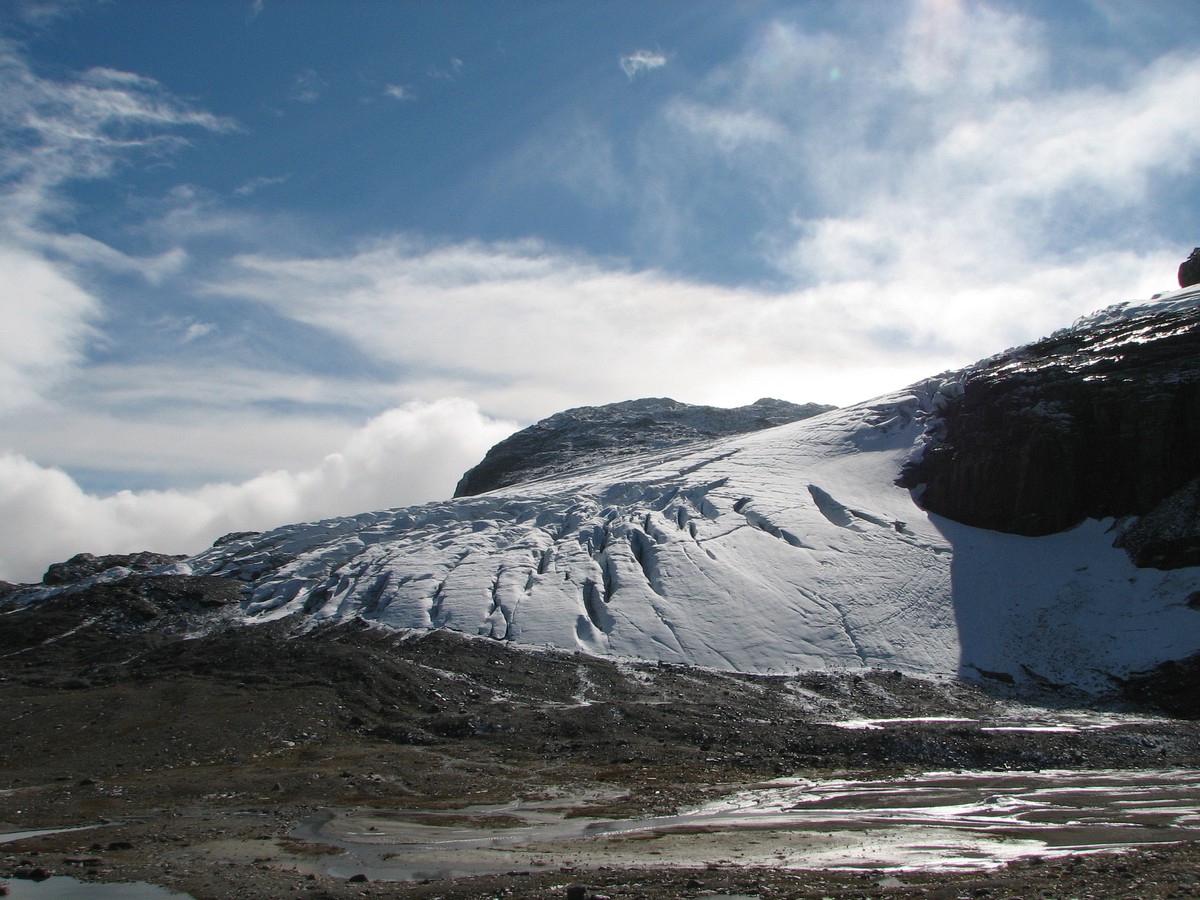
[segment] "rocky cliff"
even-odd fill
[[[1126,539],[1136,562],[1163,567],[1194,564],[1200,547],[1196,526],[1196,480],[1200,468],[1200,308],[1184,305],[1148,307],[1144,313],[1093,317],[1041,341],[995,356],[962,373],[939,397],[940,413],[928,442],[905,468],[900,483],[911,488],[923,508],[971,526],[1024,535],[1044,535],[1070,528],[1086,518],[1143,517]]]

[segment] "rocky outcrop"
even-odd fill
[[[941,411],[929,441],[906,467],[900,480],[926,509],[968,525],[1026,535],[1043,535],[1069,528],[1086,518],[1146,516],[1200,474],[1200,309],[1165,305],[1163,309],[1093,321],[988,360],[971,369],[940,400]],[[1160,523],[1181,518],[1178,509],[1164,511],[1153,541],[1149,516],[1144,532],[1128,539],[1131,551],[1144,560],[1166,555],[1190,560],[1184,524],[1167,535]]]
[[[1149,512],[1123,531],[1116,541],[1116,545],[1125,548],[1137,566],[1167,569],[1200,566],[1200,478],[1196,478],[1169,496]]]
[[[12,598],[28,601],[13,605],[7,628],[0,632],[0,655],[15,652],[28,645],[54,642],[61,636],[84,630],[93,637],[105,639],[151,631],[163,634],[188,634],[212,620],[225,608],[240,603],[242,585],[230,579],[207,576],[133,574],[112,581],[73,585],[49,592],[37,586],[27,586],[24,592],[14,592]]]
[[[730,409],[683,403],[665,398],[648,398],[593,407],[579,407],[549,417],[495,445],[478,465],[466,472],[456,487],[454,497],[474,496],[506,486],[568,472],[593,464],[649,450],[677,446],[708,438],[750,432],[807,418],[836,408],[817,403],[801,404],[766,398],[746,406]]]
[[[89,553],[79,553],[64,562],[51,564],[42,578],[42,584],[48,586],[57,586],[75,583],[87,578],[115,568],[124,568],[134,572],[143,572],[184,559],[184,556],[174,556],[144,551],[135,553],[97,556]]]
[[[1188,287],[1200,283],[1200,248],[1195,248],[1189,257],[1180,266],[1178,270],[1178,280],[1181,287]]]

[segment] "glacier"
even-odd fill
[[[1139,569],[1113,543],[1113,520],[1088,520],[1071,530],[1043,537],[1026,537],[969,527],[923,510],[896,477],[936,425],[940,404],[956,390],[963,373],[950,373],[860,404],[762,431],[652,451],[476,496],[280,528],[261,535],[233,536],[183,564],[193,574],[233,577],[247,583],[239,621],[250,624],[297,615],[310,624],[356,620],[401,630],[444,629],[525,646],[756,673],[784,673],[820,669],[890,668],[912,673],[1102,690],[1134,672],[1200,651],[1200,613],[1184,601],[1200,589],[1200,569]],[[1196,303],[1194,290],[1167,295],[1162,304]],[[1112,306],[1104,316],[1130,314]]]

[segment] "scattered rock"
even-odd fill
[[[1196,478],[1166,498],[1134,523],[1121,532],[1114,544],[1126,550],[1135,565],[1166,570],[1200,565],[1200,478]]]
[[[239,540],[258,536],[262,532],[252,531],[238,531],[228,533],[218,538],[213,542],[212,547],[220,547]]]
[[[44,881],[52,877],[50,872],[41,867],[27,866],[23,865],[16,868],[13,872],[13,878],[38,882]]]

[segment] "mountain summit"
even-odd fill
[[[641,452],[692,443],[709,438],[754,431],[814,416],[836,407],[815,403],[797,404],[765,397],[749,405],[731,409],[687,404],[666,398],[648,398],[593,407],[581,407],[553,415],[503,440],[488,451],[483,461],[464,474],[456,489],[454,497],[472,496],[510,485],[579,470],[588,465],[601,464]]]

